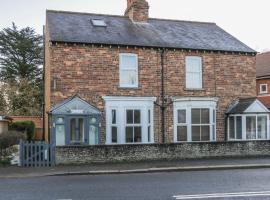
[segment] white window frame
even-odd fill
[[[109,131],[111,142],[110,140],[111,144],[116,144],[118,143],[112,142],[112,127],[116,127],[117,129],[117,142],[118,142],[120,138],[119,137],[119,131],[118,120],[118,116],[117,107],[112,107],[107,111],[109,112],[108,115],[109,115],[108,118],[109,119],[108,122],[109,128],[108,133]],[[116,124],[112,123],[112,111],[115,110],[116,114]]]
[[[175,143],[196,142],[212,142],[216,141],[216,119],[215,120],[213,114],[215,111],[215,118],[216,118],[216,108],[218,99],[216,98],[204,98],[189,97],[185,98],[175,98],[174,101],[174,141]],[[205,109],[209,109],[209,115],[210,124],[206,124],[210,126],[210,140],[208,141],[192,141],[192,128],[191,109],[194,109],[192,108]],[[178,110],[183,110],[186,109],[186,114],[187,134],[187,141],[177,141],[177,136],[178,116]]]
[[[202,57],[196,56],[186,56],[185,61],[185,68],[186,74],[185,73],[186,82],[186,89],[202,89],[203,87],[203,70],[202,61]],[[189,66],[189,61],[193,61],[192,60],[199,62],[200,66],[200,70],[198,71],[191,70]],[[199,81],[198,85],[200,86],[194,86],[194,80],[191,82],[189,82],[190,78],[187,78],[193,75],[195,74],[199,75]]]
[[[109,97],[107,96],[102,98],[105,100],[106,118],[106,144],[111,145],[115,145],[116,143],[112,143],[111,132],[111,110],[116,109],[117,115],[118,140],[117,144],[126,144],[126,134],[125,130],[126,126],[126,110],[140,110],[141,112],[142,139],[142,142],[138,143],[127,143],[130,144],[145,144],[154,143],[154,103],[157,99],[154,97]],[[148,118],[148,111],[149,109],[151,114],[150,119],[151,124],[150,140],[148,140],[148,125],[149,127]]]
[[[137,54],[127,53],[120,53],[119,56],[119,87],[126,88],[138,88],[139,77],[138,74],[139,70],[138,69],[138,56]],[[132,71],[136,73],[136,82],[134,84],[130,84],[122,83],[123,70],[124,71]],[[123,66],[123,60],[122,62],[124,56],[134,57],[136,61],[135,66],[135,67],[133,70],[132,68]]]
[[[187,116],[187,109],[185,108],[181,109],[177,109],[176,113],[177,112],[176,116],[177,114],[176,121],[176,136],[175,140],[178,141],[177,138],[178,140],[177,136],[178,138],[177,131],[178,127],[180,126],[181,127],[185,127],[183,126],[187,127],[187,133],[188,131]],[[178,111],[181,110],[185,110],[186,113],[185,118],[186,118],[185,121],[187,122],[183,123],[179,123],[178,120]],[[187,142],[188,140],[188,132],[187,134]],[[184,140],[183,142],[185,142]]]
[[[142,115],[143,109],[140,107],[125,107],[124,110],[125,108],[124,117],[125,115],[124,120],[125,118],[124,123],[125,129],[128,127],[133,127],[133,130],[134,128],[135,127],[141,127],[141,141],[143,137],[143,128]],[[133,121],[134,119],[134,112],[135,110],[139,110],[140,112],[140,123],[136,123],[128,124],[127,121],[127,112],[128,110],[132,110],[133,112]],[[142,142],[127,142],[125,141],[126,144],[137,144]],[[133,131],[133,141],[134,139],[134,130]],[[126,138],[126,130],[125,131],[125,140]]]
[[[228,141],[241,141],[245,140],[252,141],[264,140],[268,140],[270,139],[269,128],[269,114],[231,114],[233,115],[229,115],[227,119],[227,137]],[[235,117],[235,121],[237,116],[241,116],[242,118],[242,139],[230,139],[230,126],[229,117]],[[256,139],[247,139],[246,132],[246,118],[248,117],[256,117]],[[265,139],[258,139],[258,117],[267,117],[267,138]],[[236,129],[236,126],[235,127]]]
[[[268,84],[260,84],[260,94],[267,94],[268,92]],[[266,86],[266,90],[264,91],[262,90],[263,86]]]

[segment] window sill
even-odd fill
[[[118,89],[123,90],[139,90],[142,88],[140,87],[122,87],[118,86]]]
[[[205,89],[201,88],[185,88],[184,91],[207,91]]]

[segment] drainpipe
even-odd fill
[[[42,112],[43,120],[43,126],[42,131],[43,129],[43,134],[42,138],[44,142],[45,138],[45,111],[46,113],[45,108],[45,26],[43,26],[43,75],[42,79],[43,83],[42,90],[43,88],[43,99],[42,106],[43,114]]]
[[[164,81],[164,55],[165,51],[163,48],[161,51],[161,56],[160,54],[161,58],[161,131],[162,139],[162,143],[165,143],[165,113],[166,107],[165,102],[166,104],[165,100],[165,96]]]

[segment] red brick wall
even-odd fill
[[[71,96],[77,94],[91,104],[102,110],[104,119],[102,125],[103,142],[105,142],[105,119],[104,102],[101,96],[152,96],[157,97],[160,101],[160,52],[154,49],[105,47],[97,47],[78,45],[69,45],[60,44],[50,46],[50,81],[57,79],[57,89],[50,88],[50,101],[51,105],[46,105],[47,108],[56,103],[58,103]],[[218,140],[224,140],[224,127],[225,111],[231,104],[236,99],[240,97],[251,97],[256,96],[255,57],[247,55],[235,55],[212,53],[200,53],[177,50],[168,50],[165,54],[165,93],[167,97],[172,97],[176,96],[183,97],[187,96],[202,97],[219,97],[217,117],[217,135]],[[139,89],[123,89],[119,88],[119,53],[138,53],[139,63]],[[201,56],[203,60],[203,81],[204,89],[195,91],[185,89],[185,56],[192,55]],[[166,110],[166,142],[173,142],[173,110],[172,105]],[[161,142],[160,127],[160,109],[155,106],[155,142]]]
[[[266,107],[270,108],[270,76],[269,78],[261,79],[257,79],[257,93],[258,97],[261,101],[261,102],[265,104]],[[266,94],[260,94],[260,84],[267,84],[268,86],[268,93]]]

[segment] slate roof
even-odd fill
[[[47,26],[49,33],[49,40],[53,42],[84,43],[114,45],[124,45],[150,47],[173,48],[187,49],[204,50],[210,50],[227,51],[251,53],[256,53],[256,52],[213,23],[182,21],[149,18],[148,23],[133,23],[128,17],[120,16],[94,14],[47,10]],[[94,27],[90,19],[103,19],[106,23],[108,27]]]
[[[257,98],[255,97],[253,98],[251,98],[241,99],[232,106],[226,113],[227,114],[240,114],[244,113],[245,110],[255,102]]]
[[[262,53],[257,55],[256,60],[257,74],[256,72],[257,78],[266,76],[270,76],[270,52],[265,52],[267,53]]]

